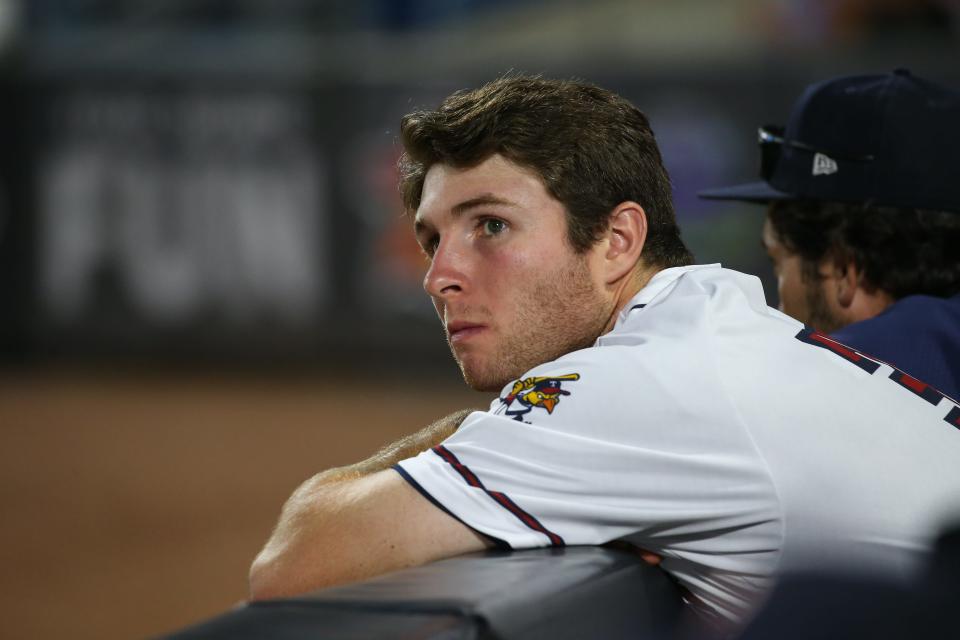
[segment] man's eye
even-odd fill
[[[486,235],[491,236],[501,234],[506,227],[506,224],[501,220],[491,218],[483,221],[482,226],[482,232]]]

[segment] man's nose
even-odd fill
[[[466,258],[461,248],[456,247],[452,242],[442,240],[438,245],[432,258],[430,266],[424,278],[423,287],[428,294],[435,298],[443,298],[463,291],[466,283]]]

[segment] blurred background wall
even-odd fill
[[[0,491],[2,495],[2,637],[144,637],[216,614],[245,596],[245,572],[290,491],[312,472],[358,459],[380,445],[462,405],[484,406],[491,398],[464,390],[420,283],[425,266],[399,207],[396,185],[397,129],[402,114],[511,71],[587,79],[622,93],[649,115],[672,176],[680,226],[700,262],[717,262],[762,276],[771,304],[777,295],[758,241],[762,209],[697,201],[695,191],[756,177],[755,127],[783,121],[803,85],[834,75],[888,71],[903,66],[931,79],[960,87],[960,4],[954,0],[523,0],[0,0]]]

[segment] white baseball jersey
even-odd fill
[[[928,386],[814,332],[766,305],[759,279],[713,265],[664,269],[622,309],[614,328],[591,346],[537,367],[505,387],[488,412],[472,413],[444,444],[394,467],[416,488],[468,526],[514,549],[553,545],[595,545],[622,538],[663,556],[662,566],[695,596],[692,603],[704,615],[738,621],[760,600],[777,572],[804,569],[871,570],[908,577],[919,565],[939,530],[960,516],[960,407]]]

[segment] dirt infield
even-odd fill
[[[247,566],[267,536],[284,499],[298,483],[316,471],[358,460],[382,445],[456,408],[486,405],[491,396],[469,392],[457,379],[393,382],[312,377],[257,379],[202,375],[35,373],[4,373],[0,379],[0,486],[4,514],[0,533],[2,638],[133,638],[160,634],[217,614],[245,597]]]

